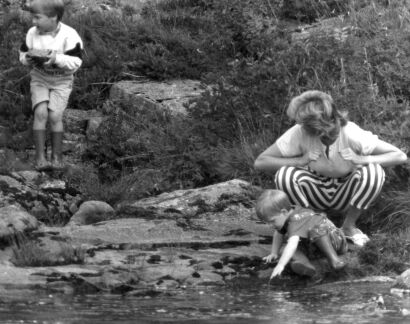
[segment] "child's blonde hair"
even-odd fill
[[[64,0],[31,0],[28,6],[29,7],[29,11],[33,13],[40,13],[45,15],[48,17],[57,17],[57,21],[61,21],[62,18],[64,14]]]
[[[263,221],[267,222],[271,221],[271,215],[272,213],[281,211],[282,209],[289,210],[293,207],[286,193],[280,190],[272,189],[268,189],[263,192],[258,198],[256,204],[256,213],[259,219],[263,220]]]

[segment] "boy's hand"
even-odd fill
[[[271,275],[270,279],[274,278],[275,277],[280,276],[284,269],[284,266],[280,265],[282,264],[277,264],[279,265],[276,265]]]
[[[31,55],[30,56],[28,52],[25,57],[26,57],[26,59],[27,63],[31,65],[35,65],[36,62],[35,61]]]
[[[47,60],[44,64],[45,66],[49,66],[53,65],[56,61],[56,51],[51,51],[49,55],[47,55],[48,61]]]
[[[267,256],[263,257],[263,260],[266,262],[264,263],[269,263],[273,260],[276,260],[278,257],[278,255],[274,253],[272,253]]]

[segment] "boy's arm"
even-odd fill
[[[285,267],[289,262],[295,253],[298,246],[299,241],[300,237],[295,235],[290,237],[277,264],[272,273],[271,278],[278,276],[282,273]]]
[[[27,54],[29,51],[28,42],[30,41],[30,37],[29,32],[26,37],[25,41],[23,41],[20,47],[19,52],[19,61],[24,65],[30,65],[31,62],[27,59]]]
[[[64,53],[54,53],[54,57],[52,56],[50,57],[50,61],[47,62],[46,65],[50,65],[54,64],[58,67],[65,70],[73,72],[73,73],[79,69],[82,64],[83,43],[81,38],[76,31],[70,30],[66,39],[64,47]]]
[[[283,235],[281,234],[276,230],[274,230],[272,242],[271,253],[267,256],[262,259],[268,263],[272,261],[277,259],[279,254],[279,250],[282,244],[283,240]]]
[[[51,64],[54,63],[60,68],[74,72],[78,70],[82,64],[82,47],[79,41],[74,47],[61,54],[59,53],[55,54],[55,58],[54,62],[50,62]]]

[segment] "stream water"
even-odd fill
[[[265,283],[255,283],[250,282],[222,288],[209,287],[174,291],[158,297],[128,297],[110,294],[78,295],[51,294],[28,291],[2,291],[0,298],[0,323],[43,323],[64,324],[79,323],[83,324],[94,323],[186,323],[220,324],[237,323],[278,323],[282,324],[305,323],[319,324],[324,323],[410,323],[410,297],[403,297],[391,293],[389,285],[377,283],[343,284],[329,286],[299,287],[281,287],[269,286]],[[382,297],[385,305],[379,304]]]

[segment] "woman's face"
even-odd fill
[[[325,125],[327,126],[320,129],[316,129],[312,127],[309,127],[305,125],[303,126],[307,132],[309,134],[315,137],[318,137],[322,144],[329,146],[334,143],[337,139],[339,135],[340,131],[340,123],[339,121],[335,121],[330,125]]]
[[[327,146],[329,146],[334,143],[337,139],[339,135],[340,127],[337,125],[335,125],[335,127],[329,131],[324,133],[319,136],[321,143]]]

